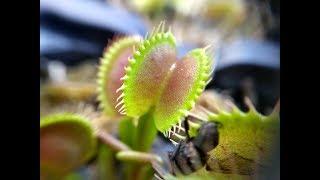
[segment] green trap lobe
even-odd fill
[[[118,104],[117,99],[122,92],[122,90],[117,91],[121,86],[123,82],[122,78],[125,74],[125,67],[129,64],[128,58],[132,57],[133,55],[134,46],[138,45],[140,42],[140,38],[134,36],[130,36],[122,38],[116,40],[110,44],[103,54],[99,68],[98,76],[97,80],[98,86],[98,99],[100,103],[100,107],[103,109],[104,113],[110,116],[118,116],[120,115],[115,107]]]
[[[184,58],[176,63],[165,88],[157,105],[156,106],[156,110],[154,115],[155,117],[156,126],[162,131],[167,130],[173,124],[178,123],[182,114],[179,110],[186,109],[187,104],[185,103],[188,96],[192,91],[192,86],[196,78],[197,68],[197,64],[196,60],[189,56]]]
[[[121,95],[122,91],[122,90],[116,93],[117,89],[119,89],[123,83],[123,80],[120,79],[125,75],[125,69],[124,69],[128,64],[129,63],[128,60],[129,57],[132,57],[133,53],[133,48],[131,47],[129,47],[124,50],[121,53],[117,58],[117,59],[114,63],[106,82],[106,91],[107,97],[112,107],[115,107],[117,103],[117,99],[120,93]]]
[[[167,44],[161,44],[149,51],[149,53],[136,71],[136,76],[134,76],[130,82],[129,87],[132,86],[132,88],[126,88],[131,90],[126,92],[125,91],[127,100],[126,103],[127,109],[127,114],[131,116],[138,116],[143,114],[149,110],[157,101],[160,95],[170,69],[175,62],[176,58],[176,53],[174,48]]]
[[[82,121],[81,117],[70,115],[60,114],[48,117],[41,120],[40,129],[40,162],[41,172],[42,176],[63,176],[84,163],[92,156],[95,149],[96,144],[95,139],[91,125],[84,118]]]

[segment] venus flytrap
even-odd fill
[[[202,93],[212,74],[212,56],[208,54],[207,48],[200,48],[190,51],[181,59],[177,59],[175,38],[170,31],[166,31],[163,23],[143,40],[133,36],[117,39],[105,50],[99,69],[97,81],[98,85],[98,99],[104,115],[120,120],[118,129],[120,141],[105,131],[93,128],[90,117],[67,113],[53,115],[42,119],[40,123],[41,139],[41,176],[55,176],[59,178],[64,176],[72,170],[87,162],[96,152],[96,141],[106,146],[99,148],[98,155],[100,169],[104,167],[111,167],[111,158],[115,157],[123,163],[125,171],[125,179],[141,179],[150,176],[150,163],[160,163],[162,159],[149,152],[156,136],[157,130],[161,132],[175,144],[180,140],[185,138],[181,133],[185,130],[181,123],[188,116],[196,117],[197,121],[188,121],[190,128],[189,132],[190,136],[197,136],[198,129],[203,121],[212,121],[222,125],[219,129],[220,135],[219,145],[210,154],[208,170],[219,171],[226,173],[249,174],[255,171],[255,166],[264,166],[268,155],[272,149],[273,138],[278,131],[279,123],[278,106],[271,115],[265,116],[257,112],[247,98],[246,102],[249,108],[249,112],[243,112],[231,103],[231,110],[216,107],[217,111],[213,112],[206,109],[201,109],[207,117],[202,117],[189,111],[195,106],[198,98]],[[61,142],[67,146],[55,147],[55,142]],[[102,173],[100,177],[109,177]],[[51,151],[53,146],[56,151]]]
[[[92,122],[94,116],[89,116],[79,113],[57,113],[42,118],[40,122],[40,163],[41,177],[43,180],[50,179],[62,179],[68,176],[75,169],[86,164],[94,155],[98,154],[98,164],[97,173],[100,178],[106,177],[115,179],[117,172],[110,173],[114,168],[112,159],[115,157],[125,164],[131,162],[137,163],[140,166],[144,166],[154,161],[161,163],[161,158],[154,154],[135,151],[122,142],[117,139],[107,132],[94,126]],[[121,152],[118,155],[117,152]]]
[[[121,77],[123,77],[125,73],[125,67],[129,63],[129,59],[132,55],[134,53],[134,49],[141,41],[140,37],[134,36],[130,36],[117,39],[115,39],[106,49],[103,54],[99,68],[98,76],[97,80],[98,88],[98,99],[100,103],[100,107],[103,111],[105,115],[115,117],[123,116],[123,112],[121,112],[121,107],[118,113],[117,108],[119,109],[119,102],[122,97],[118,95],[122,93],[122,90],[118,90],[122,84],[123,80]],[[145,137],[149,137],[153,140],[157,132],[150,130],[155,128],[148,129],[149,131],[141,129],[142,130],[137,131],[135,125],[134,127],[132,123],[132,119],[120,121],[119,132],[120,139],[129,147],[125,148],[119,149],[124,154],[131,148],[137,149],[138,145],[145,142],[144,137],[137,139],[139,132],[149,132],[148,136]],[[106,166],[110,167],[110,156],[105,156],[108,158],[104,158],[102,153],[100,160],[100,166]],[[127,179],[133,174],[125,170],[125,175]],[[143,146],[145,151],[149,150],[152,144],[146,143],[150,145]],[[104,177],[109,175],[102,172],[100,176]],[[124,163],[125,169],[130,169],[126,163]],[[109,154],[114,154],[114,152],[109,152]],[[111,143],[108,147],[113,146]],[[131,178],[135,178],[133,176]],[[127,119],[126,117],[123,118]]]
[[[125,171],[125,179],[142,179],[150,176],[150,164],[161,163],[161,158],[149,152],[156,135],[158,129],[176,145],[180,139],[184,139],[182,121],[188,116],[196,117],[197,121],[187,121],[190,127],[189,132],[191,137],[197,136],[198,129],[203,121],[211,121],[221,125],[219,129],[220,135],[219,145],[209,153],[210,155],[207,170],[216,172],[242,174],[246,175],[254,173],[256,169],[268,165],[268,158],[273,148],[274,139],[279,130],[279,104],[275,108],[274,112],[267,116],[258,113],[250,101],[246,98],[246,103],[249,108],[248,112],[241,111],[233,103],[229,104],[231,108],[226,109],[216,106],[216,111],[212,112],[205,108],[201,110],[207,117],[202,117],[190,111],[195,105],[198,98],[202,93],[212,74],[212,60],[206,48],[195,49],[189,52],[181,59],[177,59],[175,38],[171,32],[164,30],[164,24],[162,24],[143,40],[133,36],[117,39],[109,46],[104,53],[98,73],[98,100],[105,115],[117,119],[122,119],[119,123],[119,133],[120,141],[105,131],[94,128],[91,122],[92,118],[74,113],[60,113],[41,119],[40,126],[41,176],[45,179],[49,176],[58,179],[66,175],[76,168],[84,164],[95,154],[97,142],[104,145],[98,151],[99,166],[102,171],[104,167],[112,167],[111,160],[114,156],[123,163]],[[101,171],[100,177],[112,177]],[[56,146],[57,141],[64,146]]]
[[[211,60],[207,54],[206,49],[196,49],[191,51],[181,59],[177,59],[176,50],[176,43],[173,35],[170,31],[164,32],[164,24],[160,24],[158,28],[139,45],[125,70],[125,74],[122,79],[124,80],[123,85],[118,89],[124,92],[120,96],[118,105],[121,106],[120,111],[130,117],[137,118],[148,112],[152,109],[152,115],[156,128],[167,136],[181,128],[174,125],[180,124],[184,117],[187,116],[189,110],[194,106],[195,102],[205,87],[210,76],[211,68]]]
[[[249,98],[245,98],[245,102],[249,110],[246,112],[242,111],[231,101],[226,101],[229,107],[216,105],[214,106],[215,112],[210,111],[206,108],[204,108],[200,105],[197,111],[207,115],[197,118],[197,121],[190,121],[189,126],[190,127],[189,134],[196,137],[196,133],[202,122],[210,121],[220,124],[219,130],[220,136],[218,146],[209,153],[210,158],[208,160],[206,169],[211,172],[219,172],[227,174],[254,175],[258,173],[266,167],[270,166],[270,161],[272,157],[273,150],[279,143],[277,139],[279,137],[280,119],[279,115],[280,107],[280,100],[276,105],[272,113],[268,115],[263,115],[258,112],[257,111]]]
[[[102,58],[101,59],[101,63],[99,69],[97,83],[98,81],[98,98],[100,105],[106,116],[110,116],[121,119],[119,127],[119,132],[120,140],[127,144],[130,149],[137,150],[144,152],[148,152],[150,149],[153,141],[156,136],[156,129],[152,120],[150,120],[150,116],[147,112],[144,116],[139,117],[139,124],[133,124],[133,119],[123,116],[123,108],[119,107],[121,104],[121,100],[124,96],[119,96],[122,92],[121,86],[124,79],[125,71],[124,67],[131,61],[129,59],[134,52],[135,47],[141,42],[141,38],[134,36],[126,37],[114,40],[106,49]],[[126,149],[120,149],[125,158],[125,154],[127,151],[129,156],[133,155]],[[125,173],[128,178],[135,178],[129,173]],[[131,167],[139,167],[143,165],[138,164]],[[137,157],[137,161],[144,157],[134,156]],[[130,169],[128,166],[124,169]],[[123,158],[123,155],[119,156]],[[127,166],[125,162],[125,166]]]
[[[272,113],[268,115],[263,115],[259,113],[249,99],[245,97],[245,102],[249,109],[247,112],[242,112],[235,105],[231,112],[208,113],[208,121],[220,122],[222,125],[219,132],[221,137],[219,145],[210,153],[211,159],[209,160],[210,168],[219,172],[240,174],[251,175],[268,166],[270,166],[270,162],[273,151],[277,145],[280,131],[280,119],[279,115],[280,107],[280,102],[277,103]]]
[[[115,114],[114,111],[118,110],[119,114],[126,115],[125,120],[120,121],[119,131],[120,139],[134,150],[145,152],[149,151],[158,130],[162,132],[168,136],[172,126],[180,123],[194,105],[196,100],[203,90],[209,79],[211,68],[211,61],[205,49],[196,49],[190,52],[180,60],[177,59],[175,38],[170,31],[166,31],[162,22],[153,32],[142,41],[131,44],[120,41],[113,43],[105,52],[99,69],[98,78],[98,89],[101,106],[106,114]],[[129,59],[121,59],[112,54],[123,54],[126,45],[135,47],[133,54]],[[118,64],[126,64],[123,75],[119,77],[120,73],[110,74],[110,69],[124,68]],[[107,86],[111,82],[109,79],[117,80],[117,87],[123,80],[123,84],[116,90]],[[127,174],[138,173],[141,169],[136,165],[129,166]],[[126,152],[121,152],[121,157],[126,157]],[[127,154],[129,160],[132,154]],[[118,103],[113,103],[115,99]],[[112,99],[106,98],[112,96]],[[117,98],[113,97],[118,94]],[[110,107],[114,104],[114,108]]]
[[[121,78],[124,80],[123,84],[118,90],[123,92],[119,97],[117,107],[120,107],[119,111],[135,119],[139,122],[138,118],[152,110],[150,118],[154,119],[155,127],[167,137],[175,144],[178,143],[173,140],[172,136],[184,138],[179,135],[179,130],[182,129],[181,122],[187,116],[191,114],[189,111],[193,108],[197,99],[202,92],[210,78],[211,67],[212,62],[207,54],[205,49],[197,49],[193,50],[180,60],[176,59],[176,45],[174,37],[170,31],[165,32],[162,23],[158,29],[145,39],[137,48],[125,69],[125,75]],[[221,109],[216,113],[208,112],[208,118],[204,121],[213,121],[221,124],[221,143],[212,153],[211,164],[213,169],[217,171],[222,168],[224,173],[231,173],[235,171],[238,174],[252,174],[259,167],[264,167],[271,150],[272,150],[275,136],[278,132],[279,124],[279,116],[277,110],[269,116],[265,116],[257,112],[247,99],[246,101],[249,107],[249,112],[242,112],[234,105],[231,111],[225,111]],[[201,123],[192,122],[189,122],[191,135],[196,136],[197,129],[200,127]]]
[[[251,101],[247,98],[245,98],[245,102],[247,105],[249,110],[244,112],[237,108],[233,101],[227,100],[218,104],[214,103],[210,105],[210,109],[215,109],[214,113],[201,105],[201,102],[197,102],[196,107],[187,119],[189,127],[189,135],[193,137],[198,136],[199,131],[198,130],[202,123],[211,121],[217,124],[219,128],[219,145],[209,152],[208,153],[208,158],[204,167],[187,176],[182,174],[176,174],[176,177],[162,169],[160,165],[153,165],[159,176],[158,179],[166,179],[164,180],[174,179],[248,179],[260,177],[260,172],[273,165],[272,162],[272,156],[274,152],[275,146],[279,146],[277,138],[279,137],[279,122],[280,100],[276,105],[272,113],[268,115],[263,115],[257,112]],[[189,161],[192,164],[196,159]],[[187,164],[183,164],[184,168],[186,168]]]
[[[143,162],[152,161],[160,161],[158,156],[148,153],[158,130],[168,135],[172,126],[179,123],[192,107],[209,79],[210,71],[210,61],[204,49],[196,49],[190,52],[181,60],[177,60],[175,39],[171,32],[164,32],[164,24],[161,25],[143,41],[136,37],[129,37],[118,39],[107,48],[101,61],[98,74],[98,99],[105,115],[116,118],[120,115],[127,114],[127,120],[120,121],[119,135],[125,144],[104,131],[94,128],[90,118],[76,113],[60,113],[42,118],[40,123],[41,139],[41,176],[55,176],[59,179],[81,165],[85,164],[95,153],[97,140],[113,151],[118,152],[116,157],[123,162],[134,161],[128,168],[127,179],[147,177],[150,172]],[[112,153],[101,157],[100,162],[110,159]],[[57,148],[55,152],[50,152],[51,148]],[[56,146],[57,142],[65,145]]]
[[[40,122],[40,165],[41,175],[42,179],[59,179],[63,177],[69,173],[76,168],[82,165],[87,161],[94,155],[97,142],[94,133],[94,129],[91,125],[89,121],[83,116],[69,113],[61,113],[59,114],[55,114],[42,118]]]
[[[124,68],[128,63],[128,58],[132,55],[134,51],[134,47],[140,43],[141,39],[137,36],[130,36],[128,37],[124,37],[113,40],[111,44],[110,44],[105,48],[99,69],[97,81],[98,87],[98,99],[100,103],[100,108],[109,116],[119,116],[120,114],[116,111],[114,107],[115,107],[117,103],[118,93],[122,93],[116,91],[122,84],[121,77],[125,74]]]
[[[160,23],[160,25],[148,36],[143,41],[139,42],[129,37],[114,43],[107,49],[99,69],[98,78],[98,83],[99,99],[102,107],[105,112],[110,112],[116,109],[122,114],[132,118],[138,127],[139,119],[148,113],[149,120],[153,122],[156,128],[168,137],[182,126],[177,127],[190,110],[210,79],[211,66],[212,62],[207,53],[206,48],[200,49],[195,49],[186,54],[182,59],[177,59],[175,38],[170,31],[165,31],[164,23]],[[124,58],[118,58],[120,54],[125,54],[124,49],[129,48],[135,47],[135,51],[129,51],[133,56],[128,59]],[[116,91],[115,88],[106,88],[111,83],[110,79],[118,80],[113,87],[120,86]],[[115,74],[109,72],[114,69],[122,71]],[[114,107],[110,108],[112,104],[115,104],[114,100],[118,101]],[[120,92],[117,98],[113,97]],[[124,72],[120,69],[124,67],[125,64]],[[121,78],[118,75],[124,74]],[[120,87],[121,81],[124,82]],[[113,98],[106,98],[112,96]]]

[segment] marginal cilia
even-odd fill
[[[194,132],[200,127],[203,122],[217,122],[221,124],[230,123],[234,123],[235,120],[239,121],[235,123],[241,123],[245,121],[248,123],[256,123],[260,121],[262,123],[270,121],[274,121],[278,124],[279,116],[280,100],[276,105],[272,113],[268,115],[263,115],[257,111],[252,103],[249,98],[245,98],[245,103],[249,109],[246,113],[241,110],[231,101],[227,101],[232,110],[220,109],[218,107],[214,107],[218,109],[218,112],[211,112],[206,108],[200,105],[196,105],[195,112],[185,112],[189,121],[189,126],[191,127],[190,131],[191,136],[195,136]],[[183,118],[179,123],[172,126],[169,130],[164,132],[163,135],[168,138],[174,145],[178,145],[177,141],[184,140],[186,137],[185,128],[182,126]]]

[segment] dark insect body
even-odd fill
[[[207,153],[212,150],[217,146],[219,142],[219,138],[218,125],[213,122],[204,122],[201,126],[198,131],[198,135],[196,137],[190,138],[189,134],[186,132],[187,137],[186,140],[181,141],[178,145],[176,150],[173,152],[169,152],[169,158],[171,165],[171,173],[175,175],[180,174],[188,175],[200,169],[205,166],[207,161],[209,157]],[[187,120],[185,120],[184,125],[187,132],[189,129]]]

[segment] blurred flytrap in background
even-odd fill
[[[280,73],[279,26],[280,22],[278,1],[230,0],[141,0],[71,0],[67,1],[55,0],[41,0],[40,17],[40,117],[40,155],[41,179],[234,179],[279,179],[279,146],[280,102],[279,83]]]

